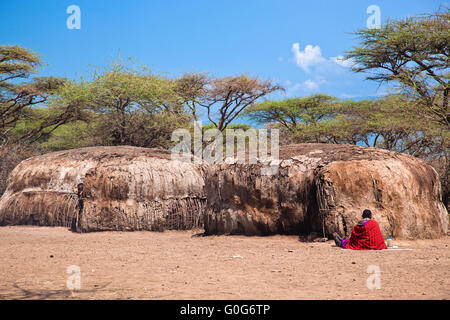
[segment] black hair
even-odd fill
[[[367,218],[371,219],[372,217],[372,212],[368,209],[366,209],[363,211],[362,218]]]

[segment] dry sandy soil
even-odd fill
[[[336,248],[333,242],[315,243],[300,242],[297,236],[246,237],[242,236],[195,236],[196,232],[190,231],[142,232],[108,232],[81,234],[73,233],[65,228],[53,227],[0,227],[0,299],[450,299],[450,237],[434,240],[394,241],[394,245],[414,250],[380,251],[355,251]],[[79,266],[81,273],[81,290],[69,291],[66,286],[68,277],[67,268],[72,265]],[[370,290],[367,286],[367,269],[371,264],[380,267],[381,288]]]

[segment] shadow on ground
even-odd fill
[[[93,293],[103,289],[107,287],[110,283],[98,286],[93,289],[85,290],[50,290],[46,289],[42,290],[34,290],[26,289],[21,287],[15,283],[13,286],[18,291],[7,293],[0,293],[0,300],[33,300],[56,299],[66,299],[75,298],[74,293],[78,296],[85,293]]]

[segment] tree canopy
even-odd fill
[[[365,29],[355,32],[360,43],[347,53],[346,58],[354,62],[353,71],[368,73],[367,79],[383,82],[396,83],[404,93],[409,95],[417,102],[420,107],[422,115],[450,129],[450,113],[448,107],[449,83],[449,60],[450,14],[448,10],[440,12],[395,20],[389,20],[378,29]]]
[[[54,77],[31,77],[32,75],[41,64],[40,58],[34,53],[28,50],[18,46],[0,46],[0,137],[2,145],[12,141],[33,141],[42,135],[50,127],[55,127],[63,124],[73,117],[69,109],[52,109],[51,112],[45,112],[32,107],[41,105],[47,101],[50,97],[56,93],[57,89],[65,83],[65,79]],[[21,130],[16,130],[17,126],[21,126]]]

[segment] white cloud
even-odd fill
[[[340,56],[330,58],[330,60],[331,60],[337,64],[343,67],[347,68],[352,66],[353,65],[353,61],[350,59],[345,60],[343,56],[339,55]]]
[[[302,83],[309,91],[317,91],[319,88],[319,83],[314,81],[310,79],[309,79]]]
[[[307,79],[307,80],[300,83],[293,83],[289,80],[285,81],[287,87],[286,92],[287,97],[294,96],[297,94],[310,94],[313,92],[317,92],[319,89],[321,84],[323,84],[327,82],[325,79],[321,78],[317,78],[315,79]]]
[[[358,95],[355,95],[343,93],[339,95],[340,98],[347,99],[351,99],[359,97]]]
[[[298,91],[302,88],[302,85],[299,83],[295,83],[293,86],[289,85],[289,86],[286,91],[286,96],[290,97],[294,95]]]
[[[305,49],[301,52],[299,43],[294,43],[291,49],[294,55],[294,59],[296,64],[306,72],[309,73],[309,67],[322,63],[326,60],[322,55],[321,50],[319,46],[306,45]]]
[[[350,68],[355,62],[351,59],[346,59],[341,55],[334,57],[326,58],[322,55],[321,48],[317,45],[314,46],[310,44],[306,45],[303,51],[300,48],[299,43],[294,43],[291,49],[294,55],[294,60],[296,64],[306,72],[309,73],[310,71],[310,67],[318,65],[323,65],[327,69],[331,67],[330,62],[334,63],[342,67],[346,68]]]
[[[366,94],[363,88],[369,88],[373,90],[371,84],[360,84],[364,76],[356,74],[350,70],[356,63],[354,59],[344,59],[344,55],[339,55],[332,57],[326,56],[325,52],[323,56],[319,45],[306,44],[306,46],[302,48],[299,43],[292,43],[291,50],[292,58],[288,60],[291,61],[305,73],[299,75],[299,78],[286,82],[286,92],[287,96],[308,95],[319,92],[327,92],[342,98],[349,98],[362,97]]]

